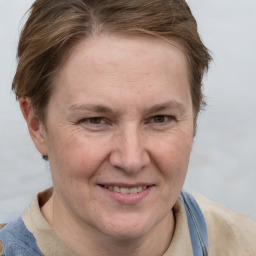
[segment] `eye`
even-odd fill
[[[87,118],[83,119],[80,121],[78,122],[80,123],[88,125],[93,126],[103,125],[107,123],[106,122],[105,118],[101,117],[93,117],[91,118]]]
[[[162,124],[163,123],[167,123],[175,119],[174,118],[173,116],[163,115],[156,115],[158,116],[153,116],[150,121],[154,123],[158,123]]]
[[[105,123],[104,119],[101,117],[95,117],[91,118],[89,118],[88,117],[87,122],[91,124],[96,124],[96,125]]]

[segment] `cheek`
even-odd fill
[[[93,138],[82,136],[78,133],[62,132],[56,132],[49,140],[49,159],[53,176],[58,175],[60,179],[70,178],[79,180],[84,181],[85,178],[88,178],[94,174],[101,164],[104,159],[106,155],[106,148],[103,143],[96,142]]]
[[[176,138],[166,142],[164,146],[160,147],[159,154],[155,156],[158,159],[157,166],[160,171],[163,178],[162,181],[162,190],[161,194],[163,206],[163,209],[167,210],[172,208],[176,200],[179,195],[184,183],[186,177],[188,166],[191,149],[191,142],[182,140]]]
[[[155,161],[162,172],[162,174],[167,182],[171,184],[178,183],[183,183],[187,172],[190,155],[192,146],[193,136],[182,134],[178,135],[180,136],[170,136],[170,138],[161,143],[156,147],[155,156]]]
[[[63,137],[56,134],[55,140],[52,140],[53,143],[51,153],[49,157],[53,182],[56,193],[64,197],[66,202],[69,202],[70,206],[73,205],[79,208],[81,201],[88,201],[92,197],[90,188],[93,183],[104,158],[104,150],[102,146],[97,148],[92,145],[89,138],[85,138],[73,136],[70,136],[69,139],[64,139]]]

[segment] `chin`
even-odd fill
[[[125,226],[125,228],[123,228],[112,230],[107,232],[107,235],[113,239],[120,242],[125,241],[131,241],[135,239],[137,240],[145,236],[148,232],[149,231],[144,228],[138,229],[137,227],[133,228],[131,226],[128,230]]]
[[[113,217],[111,221],[106,221],[107,224],[103,224],[103,228],[100,230],[106,235],[118,241],[124,241],[142,238],[143,237],[149,233],[159,221],[156,221],[156,219],[148,216],[132,216],[132,214],[128,214],[128,216],[124,217],[124,216],[117,218],[118,217]]]

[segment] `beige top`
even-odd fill
[[[206,220],[208,232],[209,246],[209,256],[256,256],[256,224],[254,222],[244,215],[234,213],[225,207],[208,199],[201,195],[194,195],[203,212]],[[38,246],[44,255],[49,256],[72,256],[76,254],[70,250],[56,234],[49,224],[45,220],[41,213],[39,205],[42,206],[49,198],[51,194],[51,190],[47,190],[37,195],[30,208],[25,211],[22,217],[24,222],[29,230],[33,233],[36,239]],[[188,256],[193,255],[185,210],[179,198],[174,207],[174,209],[176,224],[173,238],[169,248],[163,256]]]

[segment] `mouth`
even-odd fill
[[[128,187],[105,185],[99,185],[102,187],[110,191],[113,191],[117,193],[124,194],[136,194],[142,192],[151,186],[140,186]]]
[[[148,184],[130,184],[118,183],[120,184],[114,183],[116,184],[98,184],[98,185],[103,191],[105,195],[122,205],[135,205],[139,203],[141,203],[151,194],[152,188],[156,185]]]

